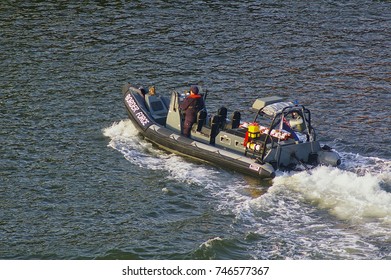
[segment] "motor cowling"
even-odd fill
[[[322,150],[318,152],[317,160],[318,164],[325,165],[327,165],[335,167],[340,165],[341,163],[341,159],[339,155],[339,154],[334,151],[328,150]]]

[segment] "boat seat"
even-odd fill
[[[158,123],[162,125],[165,125],[168,112],[168,111],[167,107],[161,96],[156,95],[152,95],[146,94],[145,99],[146,105],[153,119]]]
[[[213,145],[215,144],[215,139],[220,130],[219,128],[220,124],[220,116],[216,115],[212,117],[210,126],[204,126],[206,125],[201,126],[200,130],[198,130],[198,124],[196,123],[193,125],[192,130],[192,137],[195,138],[199,138],[208,142]]]
[[[241,113],[239,111],[235,111],[232,116],[231,124],[231,128],[234,129],[239,127],[241,118]]]
[[[223,106],[219,108],[217,114],[219,117],[219,127],[220,129],[224,129],[226,124],[227,116],[227,114],[228,112],[226,107]]]
[[[216,115],[212,117],[211,123],[210,140],[210,144],[215,144],[215,139],[219,131],[220,126],[221,122],[220,116]]]
[[[199,111],[197,115],[197,126],[196,131],[200,132],[202,128],[206,121],[207,115],[207,113],[205,109],[203,109]]]

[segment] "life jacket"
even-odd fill
[[[201,95],[197,94],[198,95],[190,95],[186,98],[188,98],[188,100],[192,99],[190,100],[192,101],[186,101],[189,102],[188,106],[185,107],[184,110],[189,110],[187,109],[193,110],[196,112],[197,112],[204,108],[204,103]]]
[[[183,102],[180,106],[180,107],[184,112],[185,120],[189,122],[195,122],[196,118],[198,112],[204,108],[204,103],[203,99],[201,95],[189,95]]]

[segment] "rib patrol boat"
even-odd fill
[[[202,110],[198,113],[197,121],[193,126],[190,139],[182,135],[183,116],[179,106],[185,96],[174,90],[169,97],[158,95],[152,87],[148,93],[142,88],[137,88],[127,83],[123,88],[123,96],[126,109],[132,122],[143,137],[165,150],[204,161],[245,174],[261,178],[274,178],[276,170],[309,169],[318,165],[338,166],[341,162],[340,156],[328,146],[321,146],[316,139],[315,131],[311,123],[311,114],[309,109],[302,105],[289,102],[278,96],[259,97],[254,102],[251,109],[254,113],[254,118],[248,122],[242,122],[240,111],[236,111],[228,118],[228,108],[222,107],[214,114],[208,114],[206,110]]]

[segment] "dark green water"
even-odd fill
[[[95,2],[51,1],[0,1],[0,141],[0,259],[391,259],[391,121],[389,108],[391,104],[391,3],[387,1],[269,1],[191,1],[99,1]],[[232,109],[246,110],[256,97],[271,94],[299,100],[312,110],[315,128],[322,142],[336,148],[345,161],[340,169],[319,167],[313,173],[279,174],[273,181],[259,182],[241,175],[164,153],[141,139],[127,118],[121,95],[121,87],[127,81],[144,86],[155,85],[160,94],[198,82],[209,89],[208,110],[213,111],[223,104]]]

